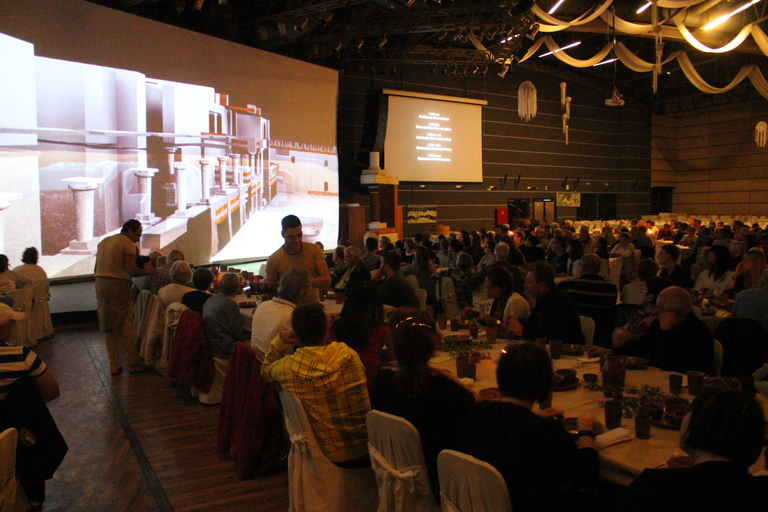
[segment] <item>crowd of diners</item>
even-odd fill
[[[719,391],[697,397],[681,431],[680,447],[693,457],[694,466],[683,469],[648,469],[626,489],[601,480],[595,441],[596,418],[580,416],[575,443],[555,419],[559,411],[533,406],[550,402],[553,368],[548,352],[532,341],[543,338],[584,345],[580,315],[595,320],[594,344],[588,355],[612,352],[644,357],[664,371],[700,370],[711,374],[714,368],[713,335],[701,320],[698,297],[733,301],[733,316],[755,320],[764,331],[768,324],[768,227],[702,225],[697,221],[655,227],[652,222],[627,222],[592,233],[571,223],[520,222],[493,232],[484,229],[439,235],[416,234],[403,240],[369,237],[358,245],[344,241],[325,256],[320,246],[303,241],[300,219],[290,214],[282,222],[284,245],[269,258],[261,288],[274,294],[255,308],[250,332],[243,328],[236,299],[244,283],[239,274],[189,266],[180,251],[137,257],[135,287],[149,290],[166,302],[180,302],[201,314],[218,372],[226,373],[228,356],[237,342],[249,343],[261,362],[261,377],[292,392],[303,405],[321,449],[331,462],[347,469],[369,466],[365,414],[373,408],[406,418],[420,434],[433,494],[438,503],[437,453],[446,448],[461,450],[495,466],[507,482],[514,510],[568,509],[749,510],[764,508],[768,477],[753,477],[747,470],[761,454],[766,419],[753,393],[768,389],[768,365],[743,378],[743,391]],[[483,403],[477,393],[452,376],[428,365],[442,339],[434,318],[445,311],[436,291],[446,277],[452,282],[460,316],[502,330],[511,340],[498,361],[496,376],[502,399]],[[347,297],[339,316],[329,321],[317,299],[327,291]],[[611,258],[623,259],[620,286],[606,278]],[[617,323],[617,303],[629,306],[629,314]],[[119,359],[110,357],[113,375],[120,375]],[[426,308],[421,308],[417,289],[426,290]],[[670,240],[656,256],[654,240]],[[690,254],[680,262],[680,246],[691,246]],[[36,356],[27,349],[26,358],[34,363]],[[768,354],[754,357],[767,364]],[[129,365],[129,373],[142,370]]]
[[[579,316],[593,316],[596,324],[594,354],[609,352],[640,355],[665,371],[713,370],[713,337],[694,305],[694,291],[721,299],[757,292],[743,312],[765,324],[768,319],[768,281],[764,252],[768,247],[768,231],[755,227],[719,230],[715,238],[707,225],[691,232],[687,225],[664,226],[660,235],[646,222],[607,227],[596,236],[566,221],[562,225],[532,222],[503,227],[497,232],[482,230],[435,236],[418,234],[401,241],[370,237],[360,247],[344,241],[327,256],[332,289],[347,296],[340,316],[328,324],[316,305],[287,301],[283,327],[266,329],[254,316],[251,347],[264,358],[263,377],[293,391],[309,411],[310,422],[330,460],[346,468],[368,465],[364,413],[371,408],[406,418],[419,430],[432,490],[439,503],[436,455],[444,448],[457,449],[493,464],[507,481],[514,510],[568,509],[745,510],[764,507],[768,477],[753,477],[747,470],[761,454],[766,422],[751,385],[740,391],[720,391],[697,398],[681,432],[680,447],[692,456],[695,466],[683,469],[648,469],[627,489],[601,481],[594,437],[595,420],[591,415],[578,418],[579,437],[575,443],[551,416],[558,411],[533,407],[547,402],[552,390],[552,365],[547,352],[533,341],[540,337],[584,344]],[[511,340],[498,362],[496,379],[503,399],[484,403],[470,387],[428,364],[441,342],[435,319],[444,306],[432,293],[445,276],[452,280],[461,316],[506,330]],[[614,329],[617,286],[605,277],[606,262],[614,257],[623,258],[622,286],[635,303],[624,324]],[[650,250],[636,263],[635,249],[655,246],[649,232],[658,237],[687,236],[695,250],[681,263],[677,244],[666,244],[658,261]],[[295,276],[282,275],[275,300],[285,305]],[[426,308],[421,308],[408,276],[414,276],[419,288],[427,290]],[[743,244],[747,250],[738,264],[731,255],[731,247]],[[330,376],[338,373],[338,383],[328,404]],[[304,288],[309,286],[310,275],[303,275]],[[382,355],[387,347],[395,361]],[[724,279],[728,286],[715,287]]]

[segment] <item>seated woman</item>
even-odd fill
[[[33,279],[24,274],[15,272],[9,269],[9,261],[6,255],[0,253],[0,295],[9,295],[19,288],[24,285],[34,283]]]
[[[761,248],[751,248],[746,253],[742,261],[738,264],[731,280],[729,294],[735,297],[741,291],[757,288],[760,280],[763,274],[768,268],[765,255]]]
[[[460,450],[492,465],[499,471],[506,481],[513,508],[516,512],[540,510],[579,510],[578,489],[593,484],[597,479],[599,472],[599,461],[593,431],[595,420],[590,415],[578,418],[579,439],[575,444],[557,420],[540,416],[532,411],[534,404],[546,401],[552,393],[553,373],[551,360],[544,349],[531,342],[513,342],[508,344],[498,363],[497,382],[503,397],[500,401],[475,403],[465,421]]]
[[[428,363],[433,356],[439,337],[432,317],[427,311],[408,308],[402,308],[393,313],[390,322],[392,326],[392,349],[397,360],[397,370],[383,369],[374,380],[370,395],[372,408],[405,418],[415,426],[420,435],[430,482],[435,499],[439,502],[439,483],[437,471],[437,456],[442,449],[457,449],[461,422],[469,409],[475,401],[475,395],[444,372],[431,368]]]
[[[161,288],[158,292],[158,298],[162,300],[166,307],[174,303],[182,303],[182,297],[187,293],[194,291],[194,288],[186,285],[192,281],[192,269],[186,261],[177,261],[173,263],[169,272],[171,283]]]
[[[713,245],[705,256],[707,268],[700,273],[697,278],[694,287],[694,291],[703,291],[708,290],[714,292],[715,297],[719,299],[727,288],[729,288],[733,274],[732,262],[729,250],[725,245]]]
[[[524,281],[521,271],[515,267],[506,268],[498,266],[492,266],[486,272],[485,284],[488,298],[493,300],[489,314],[482,313],[468,306],[463,311],[463,316],[476,318],[479,323],[486,325],[494,325],[501,321],[505,323],[513,316],[521,320],[526,320],[530,315],[530,307],[527,301],[522,295],[524,291]]]
[[[241,281],[239,275],[231,272],[224,272],[219,283],[220,292],[209,299],[203,306],[203,318],[205,322],[206,334],[210,343],[212,352],[215,357],[227,359],[232,351],[236,342],[244,341],[249,339],[249,333],[243,329],[239,307],[234,298],[241,290]]]
[[[436,268],[432,262],[429,250],[425,247],[421,245],[414,249],[414,256],[412,264],[402,267],[402,276],[414,275],[417,279],[419,284],[419,288],[423,289],[427,291],[427,296],[426,305],[433,305],[436,298],[435,287],[430,277],[436,272]]]
[[[656,300],[660,292],[664,289],[674,285],[672,281],[665,277],[652,277],[642,284],[644,285],[644,295],[642,301],[637,306],[637,311],[628,316],[626,324],[613,330],[611,344],[613,348],[625,347],[640,339],[643,335],[647,333],[654,322],[659,316],[659,312],[656,306]],[[653,261],[649,259],[641,261],[641,267],[644,261]],[[626,285],[625,289],[632,285]]]
[[[721,390],[713,393],[705,393],[697,397],[692,406],[692,410],[683,422],[679,446],[692,457],[694,465],[690,467],[669,469],[646,469],[628,488],[628,505],[639,511],[678,511],[685,510],[708,511],[752,511],[765,509],[768,495],[768,476],[752,477],[747,470],[757,459],[761,453],[764,436],[765,420],[761,407],[753,398],[738,390]]]
[[[618,243],[613,247],[609,253],[610,256],[623,258],[622,259],[623,268],[626,269],[627,278],[631,284],[637,277],[637,266],[635,254],[635,246],[630,241],[630,235],[626,232],[621,232],[618,239]]]
[[[203,267],[199,267],[194,270],[192,277],[192,281],[195,289],[184,294],[182,297],[181,303],[202,316],[203,307],[206,301],[213,296],[209,292],[214,279],[214,274],[210,269]]]
[[[373,380],[379,371],[381,354],[384,344],[388,343],[389,337],[389,328],[384,322],[385,318],[383,304],[377,285],[371,281],[358,283],[348,290],[349,295],[338,318],[330,324],[328,331],[327,342],[339,341],[344,343],[357,352],[365,368],[367,382],[370,390]]]

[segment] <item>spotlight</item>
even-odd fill
[[[481,77],[485,77],[487,76],[488,68],[486,67],[479,71],[479,76]]]
[[[193,6],[195,10],[200,11],[202,10],[205,0],[196,0],[194,6]]]
[[[509,70],[509,65],[504,65],[503,70],[497,75],[503,79]]]
[[[332,20],[334,17],[334,13],[332,12],[328,12],[320,18],[320,20],[324,25],[328,25]]]
[[[454,67],[451,71],[451,76],[456,76],[458,72],[458,66],[454,66]]]
[[[355,45],[355,49],[359,51],[360,51],[364,44],[364,40],[362,39],[360,39]]]
[[[287,34],[287,30],[286,23],[282,21],[281,21],[277,23],[277,25],[279,34],[284,37]]]
[[[308,17],[305,17],[292,28],[296,32],[305,30],[308,25],[309,21]]]
[[[384,47],[386,44],[388,40],[386,36],[382,36],[379,42],[378,41],[378,46],[380,49]]]
[[[465,66],[462,71],[460,75],[460,76],[465,77],[469,76],[468,75],[467,67]]]
[[[260,38],[265,41],[269,39],[269,34],[268,29],[264,26],[259,26],[258,30]]]

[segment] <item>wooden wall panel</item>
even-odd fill
[[[570,143],[566,146],[562,129],[559,77],[519,68],[502,80],[495,76],[465,78],[430,74],[430,70],[406,66],[395,76],[348,73],[340,75],[338,127],[340,174],[343,184],[341,201],[367,203],[364,190],[358,185],[361,170],[367,166],[367,148],[362,147],[366,95],[386,88],[487,100],[488,104],[483,110],[483,183],[464,183],[460,190],[453,184],[428,183],[426,189],[417,188],[420,183],[401,182],[399,196],[400,205],[438,205],[438,223],[450,225],[451,229],[492,228],[494,208],[505,207],[508,197],[554,197],[567,175],[570,189],[580,176],[579,192],[616,194],[618,214],[637,216],[650,213],[651,148],[652,132],[650,109],[643,106],[613,108],[603,105],[611,90],[596,90],[593,84],[568,84],[568,95],[573,98],[569,126]],[[538,116],[527,123],[519,118],[517,111],[517,89],[520,82],[531,80],[537,88]],[[499,187],[505,173],[508,177],[505,190],[486,191],[489,186]],[[405,225],[406,234],[410,229],[427,230],[430,224]],[[561,210],[574,219],[575,208]],[[521,178],[518,190],[514,190],[514,181],[520,174]]]

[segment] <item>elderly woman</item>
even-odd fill
[[[162,300],[165,305],[168,306],[174,303],[181,303],[183,296],[187,293],[196,290],[188,285],[192,280],[192,269],[186,261],[177,261],[173,263],[169,272],[171,283],[161,288],[158,292],[158,298]]]
[[[6,255],[0,253],[0,295],[9,295],[15,291],[19,285],[31,284],[33,283],[33,279],[24,274],[20,274],[9,269],[9,261]]]
[[[439,502],[439,483],[437,471],[437,456],[442,449],[457,449],[461,423],[475,400],[475,395],[444,372],[431,368],[428,363],[433,356],[439,337],[432,316],[424,310],[401,308],[393,314],[390,323],[392,327],[392,350],[397,360],[397,369],[384,369],[375,377],[370,395],[372,408],[403,417],[415,426],[420,435],[430,482],[435,499]]]
[[[599,462],[593,432],[595,421],[590,415],[577,418],[579,437],[576,444],[556,419],[542,417],[533,412],[534,405],[548,400],[552,393],[553,367],[546,350],[530,342],[513,342],[506,347],[499,360],[497,368],[497,384],[503,396],[499,401],[475,403],[466,418],[461,450],[494,466],[504,478],[510,491],[512,506],[514,511],[563,510],[579,510],[577,488],[596,482],[599,472]]]
[[[15,267],[12,271],[18,274],[22,274],[35,282],[41,281],[48,278],[44,269],[37,264],[39,256],[38,251],[35,247],[29,247],[24,250],[22,257],[22,265]]]
[[[685,510],[708,511],[752,511],[765,509],[768,492],[768,477],[753,477],[747,470],[761,454],[764,435],[765,419],[761,407],[753,398],[738,390],[723,390],[700,394],[692,404],[692,410],[685,419],[681,430],[680,447],[692,457],[693,465],[689,467],[669,469],[647,469],[628,487],[629,497],[625,504],[639,511],[678,511]]]
[[[219,293],[207,300],[203,307],[203,317],[206,333],[214,356],[228,359],[236,342],[248,340],[250,335],[243,329],[238,305],[234,298],[241,291],[241,282],[239,274],[224,272],[219,283]]]
[[[635,254],[635,247],[630,241],[630,235],[626,231],[619,234],[619,241],[611,250],[609,254],[615,257],[621,257],[623,266],[626,270],[629,282],[633,282],[637,277],[637,264]]]

